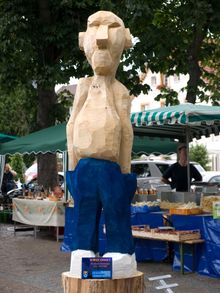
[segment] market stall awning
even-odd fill
[[[63,123],[35,132],[23,137],[17,138],[16,140],[2,144],[0,146],[0,154],[13,154],[17,153],[21,154],[30,153],[41,153],[63,151],[67,150],[66,133],[66,123]],[[147,132],[141,133],[134,133],[133,153],[140,154],[140,153],[151,154],[151,153],[158,154],[163,154],[174,153],[176,150],[177,143],[167,138],[163,138],[155,137],[154,138],[148,137]]]
[[[147,136],[147,132],[145,132],[145,135],[140,135],[136,133],[134,133],[134,140],[133,144],[132,151],[135,154],[144,154],[148,155],[153,154],[157,155],[162,154],[170,154],[175,153],[177,148],[178,142],[175,141],[168,138],[152,137]]]
[[[182,104],[177,106],[173,106],[161,108],[134,113],[131,114],[131,122],[134,126],[134,130],[135,130],[139,133],[146,132],[145,128],[147,125],[147,130],[148,136],[165,137],[174,138],[179,139],[184,141],[186,137],[186,132],[188,131],[189,138],[190,142],[193,138],[199,139],[203,135],[207,137],[211,134],[218,135],[220,131],[220,106],[197,105],[188,103],[186,104]]]
[[[19,153],[17,154],[33,153],[38,154],[36,153],[56,152],[60,151],[61,152],[66,150],[66,123],[61,124],[37,131],[25,136],[21,137],[9,142],[0,145],[0,154],[12,154]]]
[[[189,142],[194,138],[198,139],[204,136],[209,137],[211,134],[218,135],[220,131],[220,106],[197,105],[188,103],[175,106],[165,107],[131,114],[131,122],[134,127],[134,131],[141,133],[147,131],[149,136],[164,137],[168,138],[177,139],[182,142],[186,142],[187,146],[187,152],[189,152]],[[190,191],[190,168],[188,163],[187,167],[188,185],[188,191]]]
[[[14,136],[9,135],[1,133],[0,134],[0,143],[4,143],[15,139],[17,138]]]

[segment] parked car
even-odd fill
[[[207,174],[207,170],[206,172],[205,170],[199,163],[195,162],[190,162],[195,166],[193,167],[197,167],[196,168],[200,173],[202,176],[203,177]]]
[[[160,160],[132,160],[131,165],[131,172],[132,172],[137,174],[137,184],[138,188],[142,188],[147,189],[155,188],[159,191],[164,191],[171,190],[170,185],[164,184],[161,180],[162,175],[167,168],[171,165],[177,161],[172,160],[168,160],[164,161]],[[201,174],[203,176],[205,176],[206,172],[202,166],[199,163],[195,162],[189,162],[194,165]]]
[[[203,182],[212,183],[216,183],[220,185],[220,172],[218,171],[207,171],[203,177]]]
[[[137,175],[137,184],[138,188],[148,189],[152,189],[162,190],[166,191],[171,189],[169,185],[165,184],[161,181],[161,179],[163,172],[171,165],[170,161],[164,161],[136,160],[132,160],[131,165],[131,172],[136,173]]]
[[[196,193],[200,194],[202,193],[208,195],[219,194],[220,188],[220,172],[218,171],[207,171],[203,176],[203,181],[200,185],[199,181],[193,188]]]

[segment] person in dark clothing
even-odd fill
[[[2,194],[6,194],[9,191],[16,187],[16,183],[15,185],[14,177],[18,174],[13,170],[9,164],[5,164],[4,171],[3,179],[2,184],[1,191],[2,189]]]
[[[165,183],[170,184],[171,188],[182,192],[188,191],[187,168],[188,161],[187,158],[187,150],[186,145],[183,144],[178,147],[178,154],[179,160],[175,163],[173,164],[163,173],[162,180]],[[198,170],[191,164],[190,165],[190,182],[191,182],[193,178],[195,181],[202,181],[202,177]]]

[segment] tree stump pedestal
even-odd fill
[[[137,272],[133,277],[118,279],[81,279],[73,277],[69,272],[63,272],[62,275],[62,281],[64,292],[65,293],[114,293],[144,293],[144,274],[141,272]]]

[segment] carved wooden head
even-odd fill
[[[132,47],[131,37],[129,29],[124,27],[123,21],[117,16],[113,13],[109,11],[98,11],[90,16],[88,19],[87,28],[86,32],[79,32],[79,45],[80,49],[84,51],[87,58],[94,71],[95,74],[100,75],[114,75],[118,67],[123,50]]]

